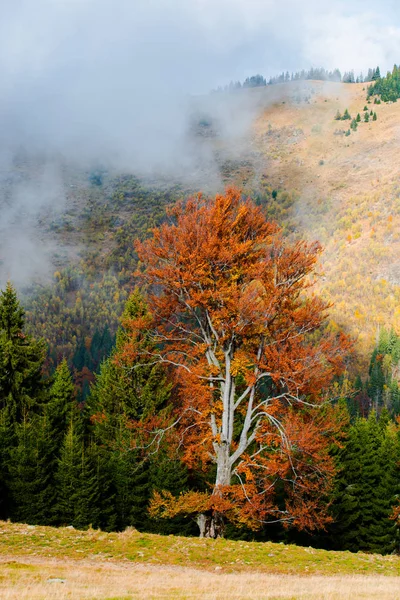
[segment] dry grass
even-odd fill
[[[239,542],[141,534],[133,529],[120,534],[97,531],[78,531],[68,528],[38,527],[0,522],[0,600],[50,600],[76,599],[117,600],[142,599],[191,600],[197,598],[207,600],[310,599],[400,599],[400,557],[343,552],[330,552],[281,544]]]
[[[379,326],[393,327],[400,332],[400,191],[397,158],[400,147],[400,103],[375,105],[366,103],[365,84],[347,84],[314,82],[295,82],[265,88],[266,100],[274,87],[270,102],[254,124],[252,149],[257,157],[253,180],[248,181],[248,189],[256,189],[263,181],[274,189],[297,190],[299,197],[294,210],[294,219],[298,233],[309,239],[320,239],[325,249],[321,262],[321,272],[325,275],[318,286],[326,299],[334,305],[330,312],[334,326],[339,325],[352,335],[356,341],[356,349],[360,354],[360,366],[367,367]],[[350,122],[333,120],[335,113],[348,108],[354,118],[365,106],[377,112],[377,122],[359,123],[358,131],[348,136],[338,135],[338,130],[347,130]],[[299,103],[292,99],[304,88],[310,99]],[[275,97],[280,89],[283,101],[277,102]]]
[[[317,576],[275,575],[255,572],[249,573],[227,573],[205,571],[181,567],[130,564],[125,562],[102,563],[48,559],[26,560],[1,563],[0,594],[1,600],[58,600],[72,598],[78,599],[115,600],[141,599],[190,600],[194,599],[211,600],[236,600],[287,599],[332,600],[343,599],[394,600],[400,597],[399,578],[379,576]]]

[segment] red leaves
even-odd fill
[[[328,307],[318,297],[305,295],[312,284],[311,276],[321,249],[320,244],[301,242],[291,245],[285,243],[276,225],[267,222],[260,209],[249,200],[243,201],[239,191],[229,188],[226,193],[208,201],[200,195],[177,206],[170,212],[174,222],[153,230],[153,238],[135,244],[143,269],[140,275],[147,288],[151,319],[137,319],[125,324],[130,336],[120,356],[136,360],[140,355],[140,334],[146,328],[154,343],[153,359],[177,368],[178,393],[175,398],[175,413],[179,420],[178,430],[184,450],[184,460],[191,467],[205,467],[211,462],[217,463],[217,481],[225,481],[227,485],[217,485],[207,497],[211,503],[220,502],[219,510],[238,522],[257,528],[268,517],[282,518],[301,527],[313,527],[328,520],[321,501],[329,488],[335,468],[327,450],[338,431],[339,416],[327,408],[310,408],[323,405],[332,376],[340,373],[351,343],[344,337],[321,332]],[[158,498],[156,503],[167,502],[163,510],[172,511],[174,503],[190,511],[200,497],[188,495],[186,499]],[[279,512],[275,502],[275,484],[279,480],[286,490],[286,508]]]

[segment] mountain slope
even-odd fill
[[[298,198],[292,208],[295,226],[299,234],[310,239],[320,239],[325,249],[321,262],[322,278],[319,285],[324,296],[334,303],[331,313],[333,321],[348,330],[357,339],[357,349],[365,357],[374,342],[377,330],[382,325],[400,328],[400,170],[397,159],[400,142],[400,104],[367,104],[365,84],[352,85],[318,82],[304,82],[301,90],[309,91],[306,101],[295,101],[299,94],[299,83],[280,85],[282,95],[279,102],[274,101],[258,118],[253,129],[253,148],[257,150],[258,158],[250,187],[269,185],[275,188],[295,190]],[[362,120],[356,131],[347,136],[343,134],[349,127],[351,121],[337,121],[333,118],[338,110],[343,114],[346,107],[354,118],[359,112]],[[363,122],[364,106],[377,113],[377,121]]]

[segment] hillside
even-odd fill
[[[383,600],[397,598],[400,570],[400,557],[324,551],[281,544],[202,539],[142,534],[132,529],[119,533],[106,533],[96,530],[76,531],[72,528],[52,528],[0,522],[1,596],[8,599],[25,598],[32,600],[48,598],[97,598],[95,600],[117,598],[201,598],[222,600],[228,596],[234,599],[263,599],[282,598],[299,599],[378,598]]]
[[[400,328],[400,270],[400,198],[399,176],[396,157],[399,146],[400,104],[367,104],[365,84],[346,85],[338,83],[308,82],[310,96],[307,102],[293,102],[295,83],[280,85],[283,100],[271,104],[255,122],[253,144],[260,156],[254,176],[262,187],[264,182],[277,189],[295,190],[298,198],[292,208],[294,221],[299,234],[321,241],[325,249],[321,264],[322,277],[320,287],[325,297],[334,304],[331,312],[332,320],[355,336],[359,352],[365,358],[375,340],[378,327],[384,325]],[[359,113],[363,116],[364,105],[377,112],[377,122],[359,123],[357,131],[348,136],[342,135],[351,122],[333,120],[337,111],[343,112],[347,107],[353,118]]]
[[[105,325],[114,333],[127,296],[134,283],[132,276],[136,266],[133,239],[148,235],[149,229],[164,218],[167,205],[200,189],[213,193],[228,184],[235,183],[261,203],[270,217],[282,225],[286,234],[320,240],[325,249],[321,262],[319,288],[331,303],[331,326],[345,329],[355,337],[360,362],[365,369],[380,326],[400,328],[400,233],[400,190],[396,166],[400,117],[400,104],[367,105],[377,113],[377,121],[360,122],[357,131],[345,136],[351,121],[335,121],[335,113],[347,109],[353,117],[361,113],[367,102],[365,85],[302,80],[197,99],[194,103],[195,126],[190,129],[190,149],[196,148],[197,170],[178,175],[139,178],[129,173],[103,167],[75,166],[56,157],[18,155],[11,165],[2,166],[0,182],[3,208],[0,247],[0,280],[3,284],[10,276],[24,292],[31,332],[45,338],[49,344],[53,363],[66,354],[80,373],[84,365],[96,369],[103,353],[90,349],[94,336],[101,337]],[[86,360],[82,355],[87,352],[97,355]]]

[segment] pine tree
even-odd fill
[[[116,450],[111,453],[110,462],[113,474],[113,480],[115,488],[115,506],[117,513],[117,528],[122,530],[129,526],[132,526],[140,530],[146,529],[148,521],[147,507],[150,496],[149,467],[148,461],[144,459],[141,453],[134,449],[128,451],[126,447],[120,450]]]
[[[160,412],[168,413],[168,400],[172,390],[165,373],[160,365],[147,364],[145,359],[138,366],[127,360],[122,363],[116,361],[116,354],[126,341],[125,329],[122,325],[117,334],[116,348],[109,358],[104,361],[88,399],[87,408],[91,416],[93,438],[97,446],[104,448],[103,458],[105,466],[112,475],[112,484],[107,493],[102,492],[102,498],[106,503],[108,494],[115,497],[115,512],[109,511],[107,528],[111,528],[113,522],[118,530],[132,525],[140,530],[146,528],[149,520],[146,508],[150,497],[151,487],[149,471],[150,465],[140,440],[131,425],[144,420]],[[127,302],[122,322],[141,316],[145,321],[148,314],[147,306],[140,292],[136,290]],[[138,344],[144,352],[152,347],[152,343],[144,329],[138,340]]]
[[[384,414],[381,421],[377,422],[376,413],[372,412],[367,420],[361,418],[351,427],[347,444],[340,454],[340,470],[336,481],[335,500],[333,506],[333,514],[336,522],[333,528],[335,545],[339,548],[354,551],[360,550],[386,553],[393,551],[396,541],[395,527],[389,517],[394,500],[398,478],[398,455],[396,455],[394,438]]]
[[[70,422],[73,409],[74,398],[75,392],[72,377],[68,367],[66,359],[64,359],[57,367],[53,384],[51,388],[49,401],[46,406],[46,413],[50,422],[55,446],[59,451]]]
[[[356,122],[358,123],[361,122],[361,118],[360,113],[358,113],[356,118]]]
[[[63,525],[72,525],[78,528],[87,528],[91,523],[94,527],[99,525],[100,517],[99,507],[100,503],[100,494],[99,481],[92,452],[86,448],[82,432],[83,426],[80,414],[76,411],[72,418],[62,446],[56,476],[57,502],[54,510],[57,523]]]
[[[0,293],[0,410],[4,409],[8,411],[13,422],[22,422],[31,410],[38,411],[44,390],[42,375],[42,369],[45,357],[45,348],[43,340],[38,342],[23,332],[24,322],[24,312],[17,298],[16,292],[9,282],[5,290]]]
[[[18,515],[19,508],[14,503],[20,499],[25,503],[25,498],[21,488],[25,485],[35,491],[30,495],[31,499],[38,493],[42,486],[46,487],[47,470],[43,462],[41,445],[45,432],[38,419],[45,397],[46,389],[42,376],[42,370],[45,354],[45,347],[42,341],[37,342],[31,336],[24,334],[24,313],[13,287],[9,282],[5,290],[0,293],[0,474],[0,514],[5,519],[11,514]],[[26,473],[26,481],[16,481],[21,471]],[[29,517],[37,519],[33,507]],[[37,427],[36,434],[31,432]],[[21,491],[17,491],[20,484]]]
[[[350,128],[354,131],[358,131],[357,130],[358,125],[356,119],[353,119],[351,122]]]
[[[187,490],[189,486],[189,475],[187,467],[181,461],[178,454],[169,452],[168,447],[162,447],[157,454],[152,457],[150,461],[149,478],[151,492],[156,491],[160,492],[165,490],[177,495]],[[193,522],[181,516],[166,520],[150,521],[147,526],[149,530],[166,535],[171,534],[190,535],[195,533],[196,529]]]
[[[51,512],[55,502],[56,495],[53,478],[53,454],[52,431],[46,418],[35,415],[32,419],[16,424],[16,445],[10,449],[8,462],[9,486],[12,502],[10,508],[10,515],[13,520],[36,524],[49,524],[51,520]]]

